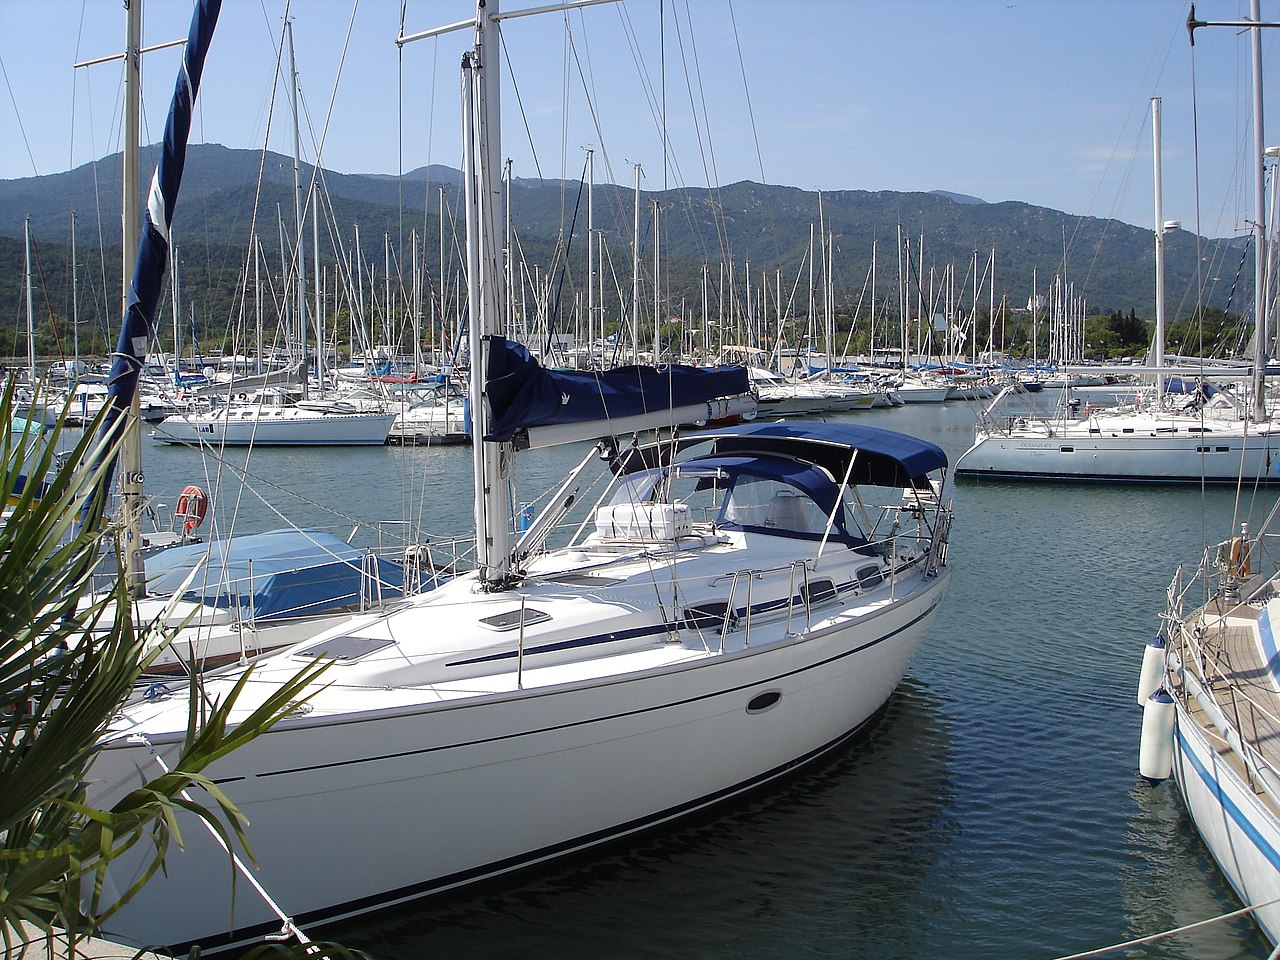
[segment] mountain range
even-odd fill
[[[908,281],[940,304],[949,283],[965,312],[973,298],[975,260],[981,284],[978,299],[982,313],[991,299],[987,263],[993,256],[995,301],[1020,309],[1034,290],[1043,293],[1062,275],[1091,313],[1154,314],[1154,243],[1152,231],[1109,219],[1082,217],[1014,201],[995,203],[944,191],[925,193],[855,190],[816,192],[746,181],[720,187],[641,192],[641,262],[651,285],[655,200],[660,214],[661,270],[669,313],[679,313],[681,301],[701,309],[703,264],[714,284],[731,260],[739,288],[747,270],[757,288],[767,282],[766,303],[794,296],[798,315],[808,310],[808,250],[818,225],[830,236],[830,266],[838,311],[850,315],[860,299],[868,304],[873,249],[877,299],[895,299],[900,271],[899,237],[906,238]],[[293,162],[280,154],[201,143],[190,147],[174,228],[183,287],[205,329],[217,332],[234,310],[234,294],[252,231],[278,264],[293,221]],[[23,230],[27,218],[38,250],[38,313],[70,314],[70,214],[76,210],[81,303],[114,304],[119,285],[121,155],[115,154],[64,173],[0,182],[0,302],[6,318],[25,317]],[[326,227],[321,225],[321,260],[332,263],[334,246],[352,250],[358,229],[367,276],[382,276],[388,249],[396,264],[408,258],[409,231],[417,229],[428,270],[451,276],[461,262],[460,171],[434,164],[398,176],[322,173]],[[519,253],[530,275],[552,273],[562,303],[585,272],[586,191],[577,181],[515,179],[509,194]],[[1196,304],[1197,262],[1205,263],[1205,303],[1241,312],[1245,307],[1233,281],[1250,275],[1250,253],[1244,240],[1200,240],[1185,230],[1166,234],[1166,286],[1169,317],[1186,316]],[[607,247],[606,290],[630,295],[634,197],[630,187],[597,183],[594,189],[595,224]],[[158,146],[143,150],[142,169],[153,169]],[[309,183],[313,168],[303,164],[302,179]],[[570,264],[562,280],[556,264]]]

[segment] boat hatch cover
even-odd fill
[[[527,626],[551,619],[550,615],[542,611],[531,608],[517,608],[503,613],[479,619],[479,622],[485,625],[501,631],[511,630],[522,625]]]
[[[329,659],[347,662],[353,661],[394,644],[394,640],[387,638],[372,638],[353,635],[346,635],[328,639],[299,651],[297,655],[319,659]]]

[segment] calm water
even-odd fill
[[[533,874],[422,908],[404,909],[321,932],[380,958],[608,958],[940,958],[986,960],[1056,958],[1207,919],[1237,908],[1169,785],[1149,787],[1135,776],[1140,713],[1133,697],[1142,644],[1155,632],[1165,590],[1178,562],[1197,560],[1206,538],[1216,542],[1230,529],[1235,498],[1230,492],[964,483],[952,489],[957,513],[950,554],[955,573],[953,590],[882,722],[852,748],[784,783],[706,817]],[[463,448],[258,452],[252,460],[251,495],[228,470],[214,505],[221,525],[237,510],[244,530],[282,525],[275,509],[294,522],[349,533],[358,521],[410,518],[435,539],[470,529],[469,451]],[[1264,958],[1270,950],[1248,920],[1236,920],[1114,956],[1149,958]],[[866,422],[928,437],[956,458],[972,438],[973,409],[955,402],[858,414]],[[148,449],[148,489],[171,500],[185,482],[216,485],[192,450]],[[531,498],[586,451],[577,447],[521,454],[521,498]],[[1258,521],[1276,499],[1272,493],[1251,506]],[[423,817],[449,817],[449,810],[423,810]]]

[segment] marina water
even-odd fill
[[[1205,544],[1228,537],[1236,511],[1235,491],[964,482],[951,488],[957,515],[949,554],[955,573],[952,591],[885,716],[852,747],[768,789],[705,816],[547,868],[421,906],[403,908],[318,932],[380,958],[609,958],[808,958],[1046,960],[1192,924],[1239,908],[1187,818],[1172,782],[1151,787],[1135,774],[1141,712],[1134,697],[1142,646],[1157,630],[1166,589],[1178,563],[1196,563]],[[388,521],[386,534],[413,520],[435,541],[471,529],[470,449],[464,447],[254,451],[242,490],[243,452],[231,453],[211,511],[243,533],[294,523],[348,535],[356,522]],[[1271,950],[1248,918],[1237,918],[1109,956],[1157,958],[1266,958]],[[922,436],[943,446],[953,462],[972,440],[975,408],[954,401],[855,414],[859,421]],[[211,469],[194,449],[147,447],[147,490],[169,503],[188,481],[214,487]],[[517,498],[531,501],[589,449],[575,445],[519,455]],[[1243,497],[1243,518],[1261,523],[1277,496]],[[451,811],[423,809],[422,819],[448,819]],[[288,911],[288,890],[270,891]]]

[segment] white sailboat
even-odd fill
[[[1217,864],[1268,939],[1280,945],[1280,753],[1276,735],[1280,725],[1280,569],[1276,562],[1274,522],[1276,507],[1255,533],[1244,523],[1237,534],[1207,548],[1197,567],[1179,567],[1169,588],[1159,636],[1145,647],[1137,699],[1144,709],[1138,770],[1151,781],[1161,781],[1173,776],[1196,827]],[[1255,238],[1265,239],[1261,81],[1261,27],[1280,25],[1261,21],[1258,0],[1252,0],[1250,20],[1215,25],[1196,20],[1193,7],[1188,27],[1216,25],[1248,28],[1252,36],[1254,94]]]
[[[1258,399],[1252,414],[1205,382],[1189,397],[1175,397],[1166,391],[1163,359],[1164,325],[1163,266],[1164,231],[1160,166],[1160,99],[1152,99],[1153,137],[1155,145],[1156,283],[1155,385],[1150,401],[1109,408],[1062,405],[1053,416],[1040,415],[1024,405],[1025,391],[1017,384],[1005,388],[979,416],[973,445],[956,461],[956,476],[975,479],[1148,483],[1280,483],[1280,427],[1267,417]],[[1254,368],[1265,368],[1266,342],[1258,338]],[[1261,397],[1261,382],[1253,386],[1254,395]]]
[[[753,407],[743,369],[635,368],[607,373],[550,373],[499,334],[502,287],[497,274],[499,9],[486,0],[473,21],[424,34],[474,26],[475,44],[463,60],[473,418],[477,570],[383,613],[352,618],[329,632],[251,664],[236,710],[247,711],[306,663],[334,661],[292,716],[207,771],[245,815],[258,870],[233,903],[226,851],[194,824],[183,824],[184,847],[108,925],[108,933],[127,942],[222,948],[305,922],[349,917],[554,859],[676,819],[754,789],[848,742],[884,705],[903,676],[951,579],[946,553],[952,512],[943,492],[947,456],[932,444],[884,430],[847,424],[757,424],[682,436],[673,425],[728,416]],[[91,803],[107,803],[171,762],[187,729],[189,702],[177,694],[128,706],[93,762]],[[515,537],[509,484],[518,448],[604,435],[519,538]],[[613,483],[593,504],[580,494],[592,466],[604,466]],[[573,509],[587,510],[579,531],[564,548],[547,545]],[[244,671],[206,677],[204,695],[220,699]],[[657,439],[619,451],[612,437],[664,427]],[[107,888],[131,885],[130,863],[119,859],[108,870]]]
[[[179,414],[167,417],[155,426],[151,439],[157,443],[215,447],[232,446],[364,446],[385,444],[396,417],[396,412],[344,410],[336,406],[320,409],[289,404],[281,396],[267,393],[260,403],[223,404],[204,412]]]

